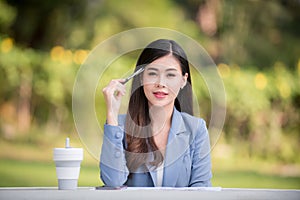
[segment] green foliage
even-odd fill
[[[0,1],[0,139],[15,141],[19,138],[29,137],[29,134],[46,136],[65,133],[76,132],[72,116],[72,90],[78,69],[92,48],[116,33],[133,28],[151,26],[158,26],[175,30],[186,34],[202,44],[218,65],[218,69],[224,82],[227,96],[227,112],[224,130],[225,142],[232,146],[234,155],[253,157],[285,163],[299,163],[300,137],[300,75],[299,18],[299,2],[291,0],[283,1],[196,1],[168,0],[164,1],[138,0],[123,1],[115,0],[103,1],[59,0],[37,3],[31,0],[23,1]],[[96,113],[101,124],[105,121],[105,106],[101,90],[112,78],[124,77],[132,72],[138,53],[133,52],[119,58],[108,67],[98,84],[95,100]],[[210,96],[203,78],[193,70],[193,85],[200,109],[200,113],[209,124],[210,117]],[[201,19],[201,12],[213,17],[211,21]],[[124,100],[121,112],[125,112],[128,96]]]
[[[292,69],[294,65],[298,62],[299,48],[294,45],[297,39],[294,34],[299,34],[299,14],[293,11],[300,9],[300,4],[292,0],[281,1],[279,0],[275,0],[271,1],[223,1],[219,19],[219,33],[221,45],[224,49],[222,53],[225,61],[232,63],[237,63],[240,65],[253,65],[260,68],[267,68],[272,65],[278,60],[283,62]]]
[[[7,30],[8,28],[12,23],[15,18],[16,12],[16,11],[13,7],[8,5],[2,0],[0,0],[0,11],[1,9],[0,16],[0,31],[3,32]]]
[[[264,71],[260,71],[253,69],[242,69],[236,66],[231,67],[223,64],[218,67],[224,81],[227,97],[227,115],[224,130],[227,141],[233,144],[242,144],[247,150],[247,156],[256,156],[288,162],[299,162],[299,158],[296,152],[299,152],[299,130],[300,110],[298,105],[294,104],[299,98],[299,90],[300,86],[299,79],[299,67],[290,72],[283,64],[278,62],[271,68]]]

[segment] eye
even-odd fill
[[[149,72],[148,75],[151,76],[156,76],[158,74],[155,72]]]
[[[168,77],[173,78],[171,77],[176,77],[176,74],[172,73],[168,73],[167,76]]]

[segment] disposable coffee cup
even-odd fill
[[[54,148],[53,151],[53,159],[55,163],[56,167],[56,173],[58,181],[58,189],[61,190],[76,190],[78,185],[78,180],[80,172],[80,166],[81,162],[83,159],[83,149],[81,148],[74,148],[70,147],[69,142],[69,138],[66,139],[66,144],[65,148]]]

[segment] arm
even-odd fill
[[[189,186],[192,187],[207,187],[211,186],[211,182],[210,179],[212,178],[211,167],[210,146],[209,134],[208,133],[205,122],[204,120],[200,119],[198,122],[198,126],[192,147],[193,154],[192,161],[192,169],[190,181]]]
[[[122,141],[124,136],[123,130],[121,126],[114,126],[106,124],[104,126],[104,135],[102,148],[100,160],[100,176],[102,180],[106,186],[116,187],[124,185],[127,179],[129,172],[126,163],[125,154]]]
[[[105,185],[113,187],[121,186],[126,182],[128,174],[128,170],[126,164],[125,154],[122,142],[124,137],[124,132],[122,128],[118,122],[118,114],[120,107],[122,96],[124,96],[126,91],[125,86],[121,84],[122,80],[112,80],[103,90],[103,94],[105,99],[106,105],[106,109],[107,117],[106,115],[107,124],[104,125],[104,134],[101,154],[100,159],[100,176],[103,181]]]
[[[125,80],[121,79],[116,79],[118,80],[113,80],[102,90],[104,97],[106,105],[106,118],[107,124],[115,126],[119,125],[118,124],[118,115],[121,103],[121,100],[123,96],[124,96],[126,92],[126,90],[125,86],[121,83]]]

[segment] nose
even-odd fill
[[[157,87],[166,87],[166,82],[164,77],[160,75],[157,79],[156,86]]]

